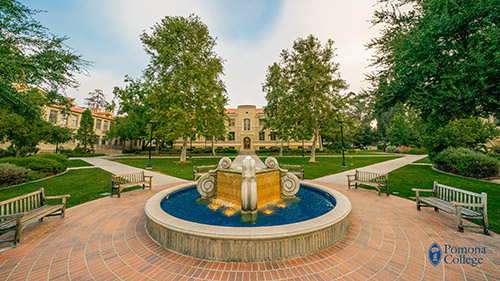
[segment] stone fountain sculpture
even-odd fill
[[[249,213],[256,214],[257,210],[265,205],[285,197],[293,197],[299,191],[300,185],[298,178],[294,175],[285,169],[280,168],[277,160],[273,157],[268,157],[264,163],[256,156],[255,151],[249,150],[242,150],[233,162],[227,156],[221,159],[216,169],[210,171],[199,179],[197,185],[197,189],[201,196],[205,198],[216,198],[241,207],[242,214]]]
[[[241,208],[243,213],[254,212],[257,210],[257,188],[255,168],[255,160],[248,156],[243,160],[242,174],[241,197]]]

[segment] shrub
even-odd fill
[[[406,153],[411,154],[416,154],[418,155],[427,154],[427,150],[424,148],[413,148],[409,149]]]
[[[423,142],[429,153],[431,159],[438,153],[449,147],[463,147],[476,150],[485,144],[494,139],[500,134],[500,130],[493,124],[485,122],[478,118],[461,119],[455,121],[451,121],[442,127],[439,128],[432,132],[428,132],[423,138]]]
[[[0,159],[0,163],[8,163],[23,167],[29,169],[33,170],[33,171],[42,173],[45,175],[50,175],[54,174],[59,173],[65,170],[65,166],[57,161],[46,157],[42,157],[42,154],[37,156],[24,157],[20,158],[8,157]]]
[[[385,148],[385,152],[390,153],[402,153],[402,150],[399,148],[395,146],[389,146]]]
[[[500,156],[500,145],[496,145],[491,147],[488,149],[488,154],[492,156],[498,156],[496,157]]]
[[[12,152],[8,151],[9,150],[0,149],[0,158],[2,158],[12,156]]]
[[[433,160],[436,168],[443,171],[474,178],[482,178],[497,177],[500,168],[500,164],[498,160],[487,155],[465,148],[456,148],[450,147],[437,154]]]
[[[28,179],[29,170],[25,168],[17,166],[13,164],[7,163],[0,163],[0,186],[7,185],[13,185],[24,182]]]
[[[105,154],[99,153],[72,153],[67,156],[72,157],[90,157],[105,156]]]
[[[63,165],[63,169],[66,169],[68,165],[68,160],[67,156],[59,154],[54,154],[50,153],[52,154],[44,154],[36,156],[34,157],[37,157],[49,159],[54,160],[58,162],[62,165]]]
[[[220,153],[235,154],[239,152],[236,149],[232,148],[216,148],[216,153]]]

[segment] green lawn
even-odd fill
[[[386,156],[382,157],[346,157],[347,168],[341,168],[342,161],[342,157],[316,157],[317,162],[313,163],[308,162],[309,157],[276,157],[279,163],[284,164],[289,164],[304,165],[305,175],[305,179],[312,179],[327,175],[344,171],[350,169],[358,168],[377,163],[397,158],[401,156]],[[214,165],[218,163],[219,158],[193,158],[187,163],[179,163],[177,158],[152,158],[151,162],[154,171],[158,171],[165,174],[184,179],[192,180],[193,174],[193,166]],[[112,159],[113,161],[140,168],[145,168],[148,162],[148,158],[124,158],[122,159]],[[264,161],[266,157],[260,157]]]
[[[69,160],[68,161],[68,168],[79,167],[84,167],[93,166],[93,165],[85,161],[78,159],[71,159]]]
[[[29,183],[14,187],[0,190],[0,201],[1,201],[38,190],[42,187],[44,187],[46,196],[69,194],[72,196],[67,199],[67,207],[73,206],[103,197],[100,193],[110,193],[110,178],[111,174],[99,168],[94,168],[92,169],[87,169],[71,170],[63,174],[37,182]],[[139,188],[138,186],[124,190],[127,190]],[[53,201],[54,203],[62,201],[59,199]],[[48,201],[48,205],[52,203],[52,201]]]
[[[426,163],[430,164],[432,163],[429,158],[430,157],[426,157],[424,158],[423,158],[414,162],[415,163]]]
[[[390,191],[391,195],[398,191],[398,196],[414,200],[415,194],[411,189],[413,188],[432,189],[434,181],[447,185],[478,193],[485,192],[488,194],[488,217],[491,230],[500,233],[500,184],[491,183],[449,175],[432,170],[430,166],[412,165],[408,165],[389,173]]]

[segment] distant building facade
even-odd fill
[[[281,146],[281,141],[273,131],[263,129],[265,116],[264,112],[262,108],[258,108],[254,105],[241,105],[236,108],[231,108],[225,109],[230,121],[226,124],[227,132],[227,137],[220,139],[214,140],[214,146],[218,148],[232,148],[242,150],[246,139],[249,142],[250,148],[257,151],[261,148],[268,148]],[[210,147],[212,142],[211,139],[207,139],[199,136],[198,138],[187,145],[195,148],[206,147]],[[289,141],[284,141],[283,146],[291,148],[299,148],[303,146],[302,141],[291,140]],[[173,144],[175,148],[182,148],[182,140],[180,139]],[[312,140],[304,140],[304,147],[308,148],[312,146]]]
[[[115,118],[113,111],[109,112],[98,108],[96,109],[91,109],[94,125],[94,132],[97,136],[96,141],[94,144],[94,149],[96,153],[121,153],[123,147],[129,148],[130,142],[125,143],[117,139],[105,140],[106,133],[111,127]],[[62,107],[58,105],[51,105],[44,108],[45,119],[52,124],[73,129],[73,139],[66,143],[59,144],[59,148],[70,149],[76,148],[78,141],[74,139],[80,125],[82,114],[86,109],[75,107],[70,108],[69,112],[63,112]],[[55,152],[55,145],[46,143],[42,143],[38,145],[39,153],[50,153]],[[138,146],[136,141],[132,143],[133,148],[140,147],[140,142]]]

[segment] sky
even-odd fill
[[[75,98],[77,106],[84,106],[84,98],[95,89],[102,89],[110,102],[113,97],[112,91],[115,86],[123,87],[125,74],[135,78],[140,78],[149,61],[139,37],[142,32],[150,32],[152,26],[166,16],[188,16],[195,13],[208,26],[211,36],[217,38],[215,52],[224,59],[224,79],[229,99],[228,107],[234,108],[242,104],[251,104],[261,107],[266,105],[265,94],[262,90],[262,84],[265,79],[267,67],[278,60],[280,52],[284,49],[291,49],[295,40],[312,34],[325,44],[328,39],[335,40],[336,56],[333,61],[340,63],[340,75],[349,85],[348,91],[358,92],[369,87],[364,75],[371,71],[369,67],[373,52],[366,49],[366,44],[379,34],[379,29],[369,23],[376,8],[376,0],[172,0],[21,0],[22,3],[30,8],[44,11],[34,17],[57,36],[68,36],[66,44],[85,59],[92,62],[86,75],[78,75],[79,89],[66,89],[66,96]]]

